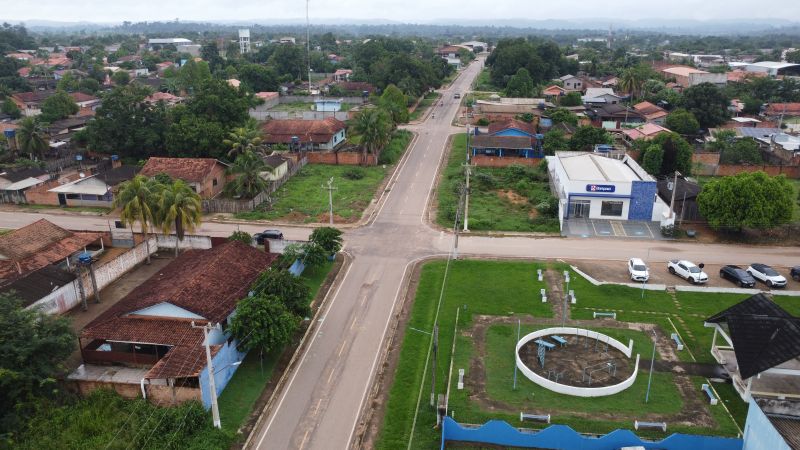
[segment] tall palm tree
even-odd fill
[[[175,230],[176,236],[175,256],[178,256],[178,243],[183,240],[186,231],[192,232],[201,223],[202,215],[201,198],[188,184],[181,180],[176,180],[170,185],[164,186],[159,195],[157,220],[165,234]]]
[[[237,176],[226,185],[226,189],[231,194],[247,198],[253,198],[268,188],[268,181],[261,177],[263,173],[272,171],[257,154],[250,150],[247,150],[238,156],[229,169],[229,173]]]
[[[638,70],[634,67],[630,67],[623,71],[620,77],[619,83],[622,90],[630,94],[634,98],[640,96],[641,91],[646,80],[644,75],[641,70]]]
[[[230,148],[227,155],[231,158],[236,158],[237,156],[249,151],[254,151],[258,148],[262,141],[259,130],[253,126],[248,124],[248,126],[235,128],[234,130],[228,133],[228,138],[223,140],[223,144]]]
[[[361,135],[362,160],[365,165],[367,153],[376,154],[388,143],[391,135],[392,122],[389,114],[380,108],[366,108],[357,115],[355,121],[354,129],[357,134]]]
[[[150,251],[148,233],[152,224],[154,227],[156,205],[158,192],[161,185],[154,181],[142,175],[137,175],[132,179],[121,184],[119,191],[113,202],[114,208],[121,207],[120,217],[125,224],[132,224],[139,222],[142,233],[143,233],[147,251],[146,263],[150,265]]]
[[[20,122],[20,126],[17,132],[17,141],[18,147],[22,152],[31,154],[31,160],[34,160],[34,156],[38,156],[43,159],[44,153],[48,147],[47,136],[40,122],[36,119],[32,117],[26,117]]]

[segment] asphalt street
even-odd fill
[[[318,327],[282,391],[278,393],[273,408],[254,430],[248,448],[270,449],[345,449],[350,445],[361,408],[374,376],[383,341],[405,278],[412,263],[421,257],[448,254],[453,244],[453,234],[433,229],[424,218],[449,135],[465,131],[451,125],[460,103],[452,95],[466,92],[482,66],[481,60],[468,66],[450,88],[441,91],[444,106],[434,106],[435,119],[431,115],[421,124],[407,127],[418,135],[378,203],[376,214],[366,225],[345,232],[345,249],[352,257],[352,262],[338,285],[334,287],[319,318]],[[789,247],[737,246],[656,241],[633,239],[500,237],[462,236],[459,240],[459,254],[473,256],[615,260],[625,260],[631,256],[648,257],[648,262],[664,261],[678,257],[708,263],[748,263],[759,260],[777,265],[794,265],[800,263],[800,249]],[[70,229],[108,230],[109,220],[101,217],[0,212],[0,228],[16,228],[43,218]],[[253,233],[271,227],[206,222],[194,233],[226,237],[237,228]],[[288,239],[306,239],[311,229],[280,227]]]

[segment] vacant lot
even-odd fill
[[[471,176],[469,212],[469,229],[475,231],[504,231],[558,233],[560,228],[557,216],[557,200],[550,194],[546,166],[535,168],[520,166],[510,166],[502,168],[473,167]],[[466,157],[466,134],[458,134],[452,140],[447,165],[444,169],[437,191],[438,207],[436,221],[441,227],[453,227],[460,196],[460,189],[466,184],[464,164]]]
[[[299,102],[290,102],[288,103],[281,103],[270,109],[270,111],[287,112],[296,112],[315,111],[315,103]],[[341,107],[341,111],[347,111],[353,107],[353,105],[348,103],[342,103]]]

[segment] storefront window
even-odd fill
[[[619,201],[603,201],[601,205],[601,215],[606,216],[622,216],[623,208],[623,202]]]

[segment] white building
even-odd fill
[[[250,30],[249,29],[238,29],[239,42],[240,54],[246,54],[251,52]]]
[[[173,45],[177,47],[183,45],[188,45],[193,44],[191,40],[184,38],[154,38],[148,40],[148,49],[153,50],[163,47],[167,45]]]
[[[547,156],[548,167],[559,201],[559,216],[561,220],[578,219],[597,219],[647,221],[661,221],[668,213],[669,207],[658,198],[656,180],[649,175],[632,159],[626,156],[621,160],[610,158],[593,153],[579,152],[557,152],[555,156]]]
[[[756,72],[765,73],[772,77],[776,77],[780,75],[795,76],[800,76],[800,64],[796,64],[785,62],[762,61],[762,62],[753,63],[745,66],[745,70],[749,72]]]

